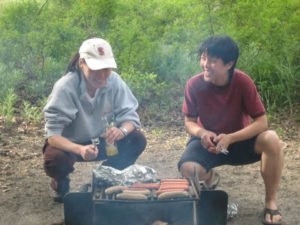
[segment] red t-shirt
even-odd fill
[[[229,84],[223,87],[216,86],[210,82],[205,81],[202,73],[196,75],[187,81],[185,89],[185,95],[182,110],[186,117],[198,117],[198,124],[206,129],[214,132],[218,134],[223,133],[231,133],[240,130],[251,123],[251,118],[255,118],[265,114],[265,108],[262,102],[252,79],[246,74],[236,69]]]

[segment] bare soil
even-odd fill
[[[9,129],[5,128],[0,117],[0,225],[54,225],[63,224],[64,218],[63,205],[52,201],[52,192],[49,185],[50,179],[44,174],[41,149],[43,145],[43,131],[42,126],[29,125],[20,121],[14,126]],[[234,167],[226,166],[216,168],[222,177],[218,189],[226,191],[229,196],[229,201],[238,203],[238,214],[227,223],[231,225],[252,225],[261,224],[261,220],[264,198],[264,187],[260,173],[260,164],[256,163],[251,165]],[[300,135],[299,131],[300,125],[291,116],[287,119],[276,119],[270,127],[277,130],[283,141],[287,144],[285,150],[285,163],[280,190],[278,196],[278,204],[281,211],[286,225],[300,225],[300,182],[298,178],[300,169]],[[156,170],[160,178],[174,178],[179,177],[176,166],[184,148],[188,137],[184,130],[182,125],[174,125],[170,124],[158,125],[143,128],[148,140],[148,144],[146,150],[137,161],[138,164],[148,166]],[[91,182],[92,170],[98,163],[76,163],[76,170],[71,176],[71,190],[76,191],[84,184]]]

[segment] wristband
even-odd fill
[[[126,128],[122,127],[118,128],[120,129],[124,136],[124,137],[128,135],[128,130]]]

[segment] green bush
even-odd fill
[[[11,127],[14,122],[14,117],[16,112],[15,105],[18,99],[18,97],[14,94],[14,90],[12,89],[8,89],[8,91],[2,101],[0,101],[0,114],[4,119],[4,125],[7,127]]]
[[[169,121],[171,113],[176,115],[180,110],[183,98],[183,86],[181,85],[169,84],[165,82],[160,81],[158,75],[151,73],[141,73],[131,68],[127,71],[121,74],[122,77],[133,91],[139,102],[140,107],[139,112],[143,118],[149,121],[154,120]]]
[[[147,1],[141,0],[64,0],[41,1],[39,0],[3,1],[0,10],[0,75],[1,81],[0,102],[7,98],[8,90],[14,90],[14,94],[20,99],[34,104],[48,95],[55,81],[62,75],[70,59],[77,51],[82,41],[88,37],[97,36],[107,39],[112,45],[120,73],[127,79],[140,102],[142,108],[146,109],[148,114],[157,116],[161,110],[168,111],[165,115],[175,112],[180,113],[183,94],[183,89],[185,81],[200,70],[197,55],[198,44],[210,35],[217,34],[226,34],[232,36],[239,44],[241,51],[238,67],[248,73],[255,80],[263,100],[270,111],[285,107],[291,108],[299,103],[299,93],[297,89],[299,85],[300,45],[299,15],[300,9],[298,0],[276,1],[257,0],[253,1],[195,0],[183,0],[179,1],[169,0],[162,1],[158,0]]]
[[[41,100],[34,105],[33,105],[28,101],[23,101],[23,107],[22,105],[21,115],[24,120],[28,123],[38,124],[41,123],[42,119],[43,119],[42,110],[44,106],[46,103],[46,98]]]
[[[156,105],[160,105],[160,101],[163,97],[164,92],[167,87],[166,83],[158,81],[158,77],[156,74],[150,73],[144,73],[144,74],[137,71],[132,68],[129,68],[128,71],[124,71],[121,75],[128,85],[132,89],[134,93],[137,97],[141,107],[146,107],[150,103],[155,100],[158,104]]]
[[[1,85],[0,92],[0,102],[4,101],[5,98],[7,98],[8,93],[12,92],[17,84],[21,82],[22,76],[22,75],[21,71],[15,70],[11,70],[6,66],[4,64],[0,63],[0,87]]]

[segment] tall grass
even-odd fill
[[[37,104],[33,105],[28,101],[23,101],[23,106],[21,112],[22,119],[23,119],[28,123],[37,124],[41,123],[42,119],[43,119],[42,110],[42,109],[46,103],[47,98],[45,98],[35,103]]]
[[[15,105],[15,104],[18,99],[18,98],[15,94],[13,89],[8,89],[8,91],[6,94],[6,95],[0,103],[0,114],[4,119],[4,123],[5,127],[10,127],[13,125],[14,121],[14,117],[16,112]]]

